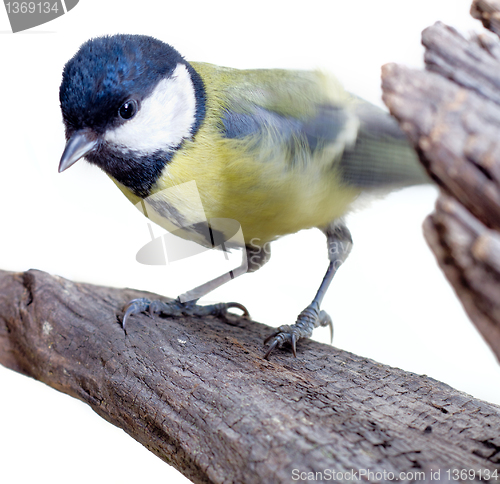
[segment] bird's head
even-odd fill
[[[145,194],[168,161],[185,140],[193,137],[204,118],[204,88],[200,77],[183,57],[169,45],[151,37],[138,35],[116,35],[92,39],[83,44],[73,58],[65,65],[60,90],[60,101],[66,132],[67,143],[59,165],[60,172],[84,157],[139,194]]]

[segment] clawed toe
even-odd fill
[[[296,344],[300,337],[297,333],[297,328],[293,327],[297,325],[285,325],[279,327],[276,332],[272,334],[264,340],[264,344],[270,343],[269,347],[264,357],[266,360],[274,350],[274,349],[282,347],[284,343],[290,343],[294,357],[296,357]]]
[[[122,327],[126,335],[126,323],[130,316],[144,312],[148,310],[151,303],[148,299],[144,298],[132,299],[125,307],[124,310],[124,315],[122,321]]]
[[[140,313],[147,313],[151,316],[158,314],[165,316],[171,316],[175,317],[186,316],[195,316],[200,317],[212,315],[219,317],[225,317],[229,309],[235,308],[242,310],[242,317],[248,317],[249,313],[245,306],[239,303],[234,302],[226,303],[221,303],[203,306],[197,305],[195,300],[186,303],[182,303],[178,300],[168,302],[164,302],[160,300],[150,300],[146,298],[139,298],[131,301],[124,307],[124,315],[122,321],[122,327],[126,334],[126,324],[130,317]]]
[[[264,340],[264,344],[270,343],[264,358],[268,359],[270,355],[276,348],[280,348],[286,343],[290,344],[294,358],[297,356],[296,349],[297,342],[301,339],[310,338],[314,329],[320,326],[329,326],[331,343],[333,340],[333,325],[331,317],[324,311],[319,311],[315,305],[311,305],[302,312],[297,319],[296,323],[292,325],[285,325],[281,326],[272,334]]]

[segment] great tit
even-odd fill
[[[428,181],[414,151],[393,118],[382,110],[345,91],[336,79],[322,72],[274,69],[239,70],[198,62],[188,62],[171,46],[152,37],[140,35],[115,35],[92,39],[84,43],[64,68],[59,94],[67,142],[58,169],[62,172],[83,157],[105,171],[130,201],[140,207],[148,200],[147,217],[184,238],[212,248],[215,229],[202,220],[234,220],[240,224],[245,246],[244,260],[240,267],[185,294],[173,303],[136,299],[125,307],[123,327],[132,315],[145,311],[167,315],[224,313],[229,307],[244,307],[235,303],[199,306],[197,300],[220,285],[243,273],[258,270],[269,258],[269,243],[282,236],[315,226],[326,234],[329,262],[328,269],[314,299],[298,317],[295,324],[282,326],[264,342],[269,344],[266,356],[287,342],[296,356],[296,341],[311,336],[315,327],[331,325],[331,319],[319,306],[336,271],[351,251],[352,238],[342,219],[362,194],[382,192]],[[204,212],[202,219],[194,201],[197,195]],[[217,230],[222,238],[229,237],[222,224]],[[195,186],[196,195],[190,190],[175,190],[181,186]]]

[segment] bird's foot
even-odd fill
[[[194,316],[201,317],[211,315],[220,317],[226,315],[229,309],[236,308],[243,311],[243,316],[249,316],[249,313],[245,306],[235,302],[225,303],[220,303],[202,306],[196,304],[196,301],[190,301],[185,303],[175,300],[167,303],[160,300],[150,300],[146,298],[139,298],[131,301],[124,307],[124,314],[122,322],[122,326],[126,334],[126,324],[130,316],[142,313],[147,313],[152,316],[159,314],[165,316],[179,317],[182,316]]]
[[[331,339],[333,341],[333,326],[331,318],[325,311],[319,309],[318,304],[312,304],[299,314],[295,324],[291,325],[283,325],[277,328],[275,332],[265,339],[264,344],[270,343],[264,358],[267,359],[276,348],[280,348],[286,343],[290,343],[294,357],[296,357],[296,345],[299,340],[303,338],[311,338],[314,329],[320,326],[329,326]]]

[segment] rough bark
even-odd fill
[[[229,322],[216,318],[151,318],[144,314],[132,317],[126,336],[118,323],[124,303],[145,293],[76,283],[33,270],[23,273],[0,272],[0,362],[7,367],[37,379],[90,405],[98,414],[124,430],[169,464],[174,466],[194,482],[293,482],[293,472],[323,472],[323,480],[328,480],[328,472],[374,472],[370,475],[350,480],[380,481],[375,472],[394,473],[441,469],[443,478],[446,469],[454,468],[481,471],[500,472],[500,407],[480,401],[430,378],[395,369],[313,341],[301,341],[299,357],[295,359],[289,352],[277,351],[269,361],[264,360],[262,340],[273,329],[234,315]],[[349,481],[349,474],[338,475],[336,481]]]
[[[474,0],[471,7],[471,15],[475,18],[481,20],[484,26],[489,29],[496,34],[500,34],[500,0]]]
[[[500,41],[483,33],[467,40],[453,29],[440,22],[422,32],[422,41],[426,49],[425,55],[426,71],[414,70],[392,64],[383,67],[383,82],[384,100],[416,147],[422,162],[442,190],[434,212],[424,224],[424,234],[446,276],[456,292],[469,316],[500,361],[500,137]],[[472,12],[482,12],[488,19],[487,25],[494,26],[497,15],[483,13],[499,2],[484,0],[474,2]]]

